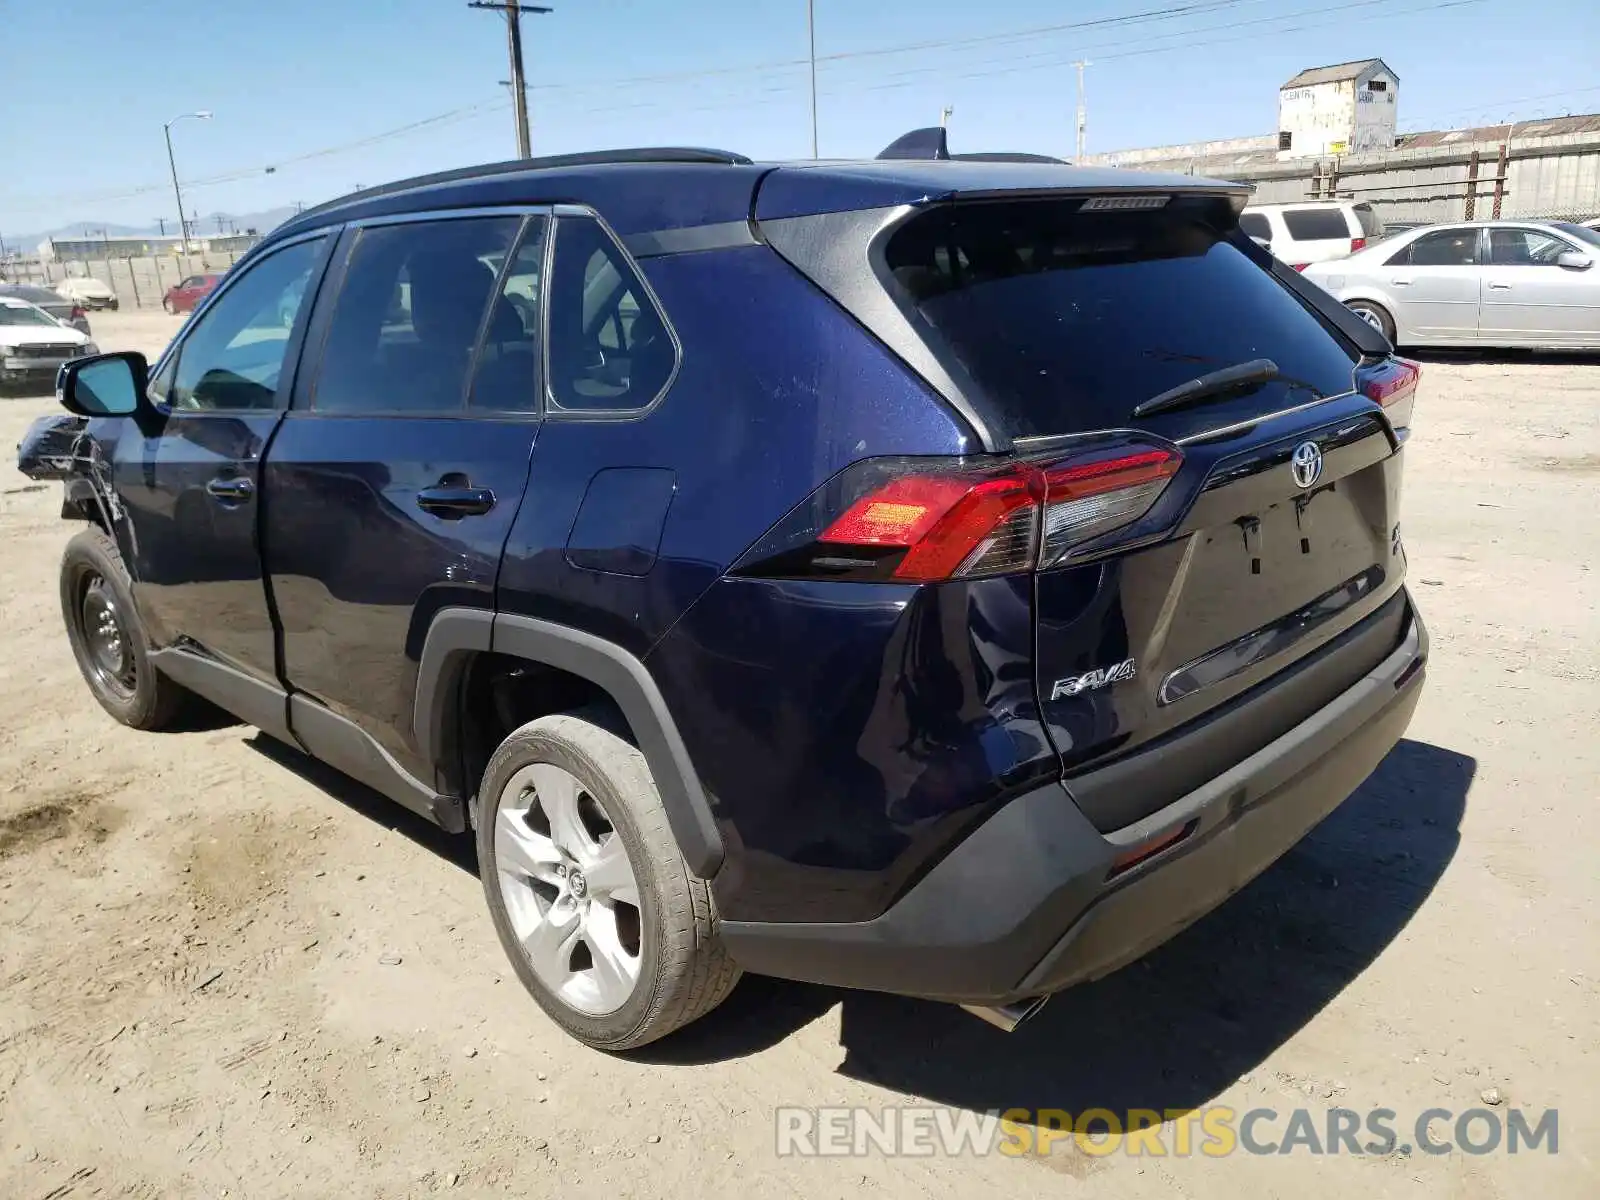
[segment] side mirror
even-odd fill
[[[1589,269],[1592,265],[1593,261],[1590,257],[1576,250],[1568,250],[1560,253],[1555,260],[1558,266],[1565,269],[1581,271]]]
[[[87,417],[156,415],[154,408],[146,395],[148,384],[148,362],[139,352],[118,352],[71,360],[59,369],[56,385],[57,401],[70,412]]]

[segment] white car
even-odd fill
[[[77,277],[65,279],[53,285],[53,290],[87,308],[117,310],[119,306],[118,296],[108,284],[91,277]]]
[[[53,389],[57,369],[71,359],[99,353],[98,348],[86,335],[62,323],[37,306],[22,300],[0,296],[0,388],[23,387],[39,390]]]
[[[1381,236],[1384,227],[1369,203],[1347,200],[1333,200],[1285,204],[1250,205],[1239,217],[1240,228],[1249,236],[1267,245],[1274,256],[1300,270],[1311,264],[1350,255]]]
[[[1422,227],[1385,239],[1345,259],[1310,265],[1303,273],[1398,345],[1562,349],[1600,349],[1600,232],[1565,222],[1498,220]]]

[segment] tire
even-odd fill
[[[727,997],[742,973],[721,945],[709,883],[691,873],[680,855],[647,763],[637,747],[603,725],[603,714],[589,711],[543,717],[512,732],[490,758],[479,792],[477,843],[480,871],[494,928],[521,982],[556,1024],[589,1047],[614,1052],[633,1049],[668,1035],[711,1011]],[[568,820],[551,820],[543,807],[565,811],[558,778],[564,772],[575,792],[571,807],[582,823],[577,854],[559,850]],[[635,903],[630,907],[616,867],[618,843],[624,854]],[[582,874],[592,868],[596,883],[588,885]],[[630,969],[635,972],[629,984],[617,983]]]
[[[1379,329],[1385,336],[1393,347],[1396,343],[1396,331],[1393,318],[1385,308],[1375,302],[1363,300],[1351,300],[1345,306],[1369,324]]]
[[[94,697],[107,712],[120,723],[143,731],[170,728],[183,711],[192,694],[157,670],[149,661],[149,643],[133,605],[128,575],[115,542],[101,529],[93,526],[72,537],[64,551],[60,577],[60,593],[64,620],[74,657]],[[114,638],[106,632],[107,622],[116,629]]]

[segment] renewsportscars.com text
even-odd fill
[[[861,1107],[781,1107],[775,1112],[776,1152],[782,1157],[1047,1155],[1069,1144],[1087,1155],[1173,1156],[1290,1155],[1486,1154],[1559,1153],[1559,1112],[1553,1108],[1540,1111],[1429,1108],[1404,1119],[1392,1109],[1238,1109],[1226,1106],[1179,1110],[1089,1108],[1077,1113],[1051,1108],[995,1110],[979,1113],[936,1106],[907,1106],[876,1109]]]

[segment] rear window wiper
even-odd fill
[[[1210,372],[1162,392],[1138,404],[1132,411],[1133,417],[1142,417],[1196,403],[1240,388],[1267,383],[1280,377],[1279,367],[1272,360],[1263,358],[1239,363]]]

